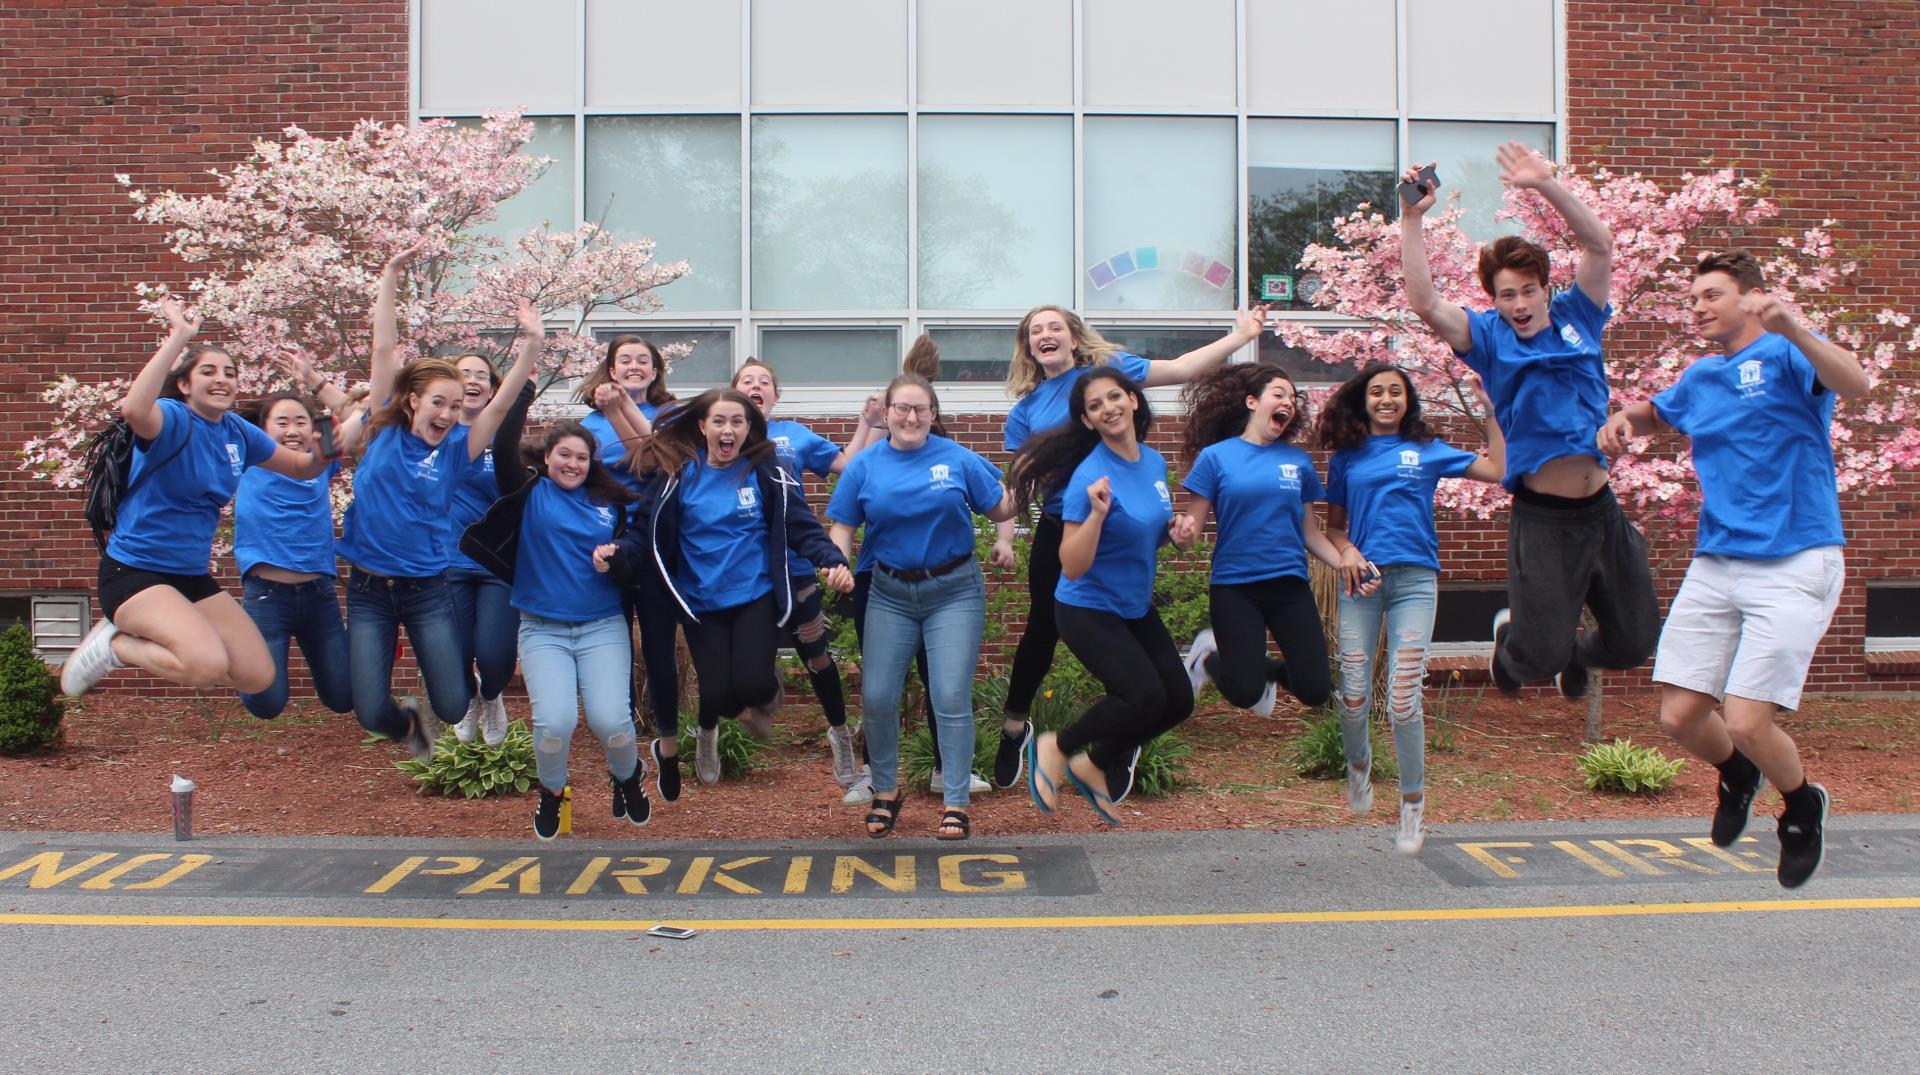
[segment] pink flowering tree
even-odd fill
[[[1557,178],[1596,212],[1613,233],[1612,318],[1608,326],[1606,355],[1614,409],[1649,398],[1673,383],[1694,357],[1710,351],[1691,331],[1687,299],[1693,261],[1704,251],[1742,246],[1764,261],[1769,291],[1785,299],[1811,328],[1853,349],[1876,383],[1866,399],[1840,402],[1832,425],[1841,491],[1886,485],[1920,463],[1920,394],[1888,373],[1920,357],[1920,332],[1897,310],[1861,310],[1847,303],[1859,262],[1840,253],[1824,226],[1789,235],[1770,225],[1780,214],[1761,180],[1739,178],[1731,168],[1683,178],[1670,190],[1640,176],[1597,171],[1590,177],[1562,167]],[[1333,223],[1341,246],[1308,246],[1301,265],[1321,279],[1315,305],[1360,321],[1358,329],[1328,334],[1283,324],[1278,335],[1323,362],[1355,368],[1385,354],[1410,371],[1425,405],[1439,417],[1470,414],[1469,370],[1405,307],[1397,217],[1364,206]],[[1670,439],[1638,445],[1611,465],[1612,484],[1630,515],[1650,531],[1690,533],[1700,502],[1684,440]],[[1443,300],[1469,306],[1488,305],[1475,271],[1479,245],[1461,232],[1458,199],[1443,212],[1429,213],[1426,240],[1435,286]],[[1570,230],[1539,194],[1509,188],[1500,216],[1550,251],[1555,289],[1571,286],[1579,252]],[[1441,485],[1438,501],[1448,509],[1485,519],[1504,505],[1508,496],[1496,486],[1450,479]]]
[[[470,126],[435,118],[410,127],[363,120],[342,138],[320,138],[290,126],[281,141],[259,140],[248,158],[228,171],[213,170],[218,190],[200,195],[145,191],[120,174],[139,220],[163,230],[169,249],[198,273],[184,285],[188,301],[217,328],[201,337],[220,341],[241,360],[243,397],[286,386],[279,360],[300,355],[340,381],[364,376],[371,348],[369,306],[382,266],[395,252],[425,243],[403,280],[398,309],[403,359],[426,353],[475,352],[500,360],[512,339],[516,301],[523,296],[564,329],[550,333],[543,361],[543,383],[584,373],[597,358],[584,320],[597,310],[616,308],[644,314],[662,306],[654,291],[688,272],[686,263],[655,264],[650,241],[617,242],[597,225],[562,233],[539,227],[509,242],[487,230],[501,203],[526,189],[552,162],[520,153],[533,128],[516,114],[502,114]],[[83,448],[89,434],[110,419],[127,381],[91,384],[63,375],[43,395],[57,413],[52,429],[24,445],[24,467],[66,488],[84,479]],[[142,283],[137,289],[149,312],[169,287]]]

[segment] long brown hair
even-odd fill
[[[460,383],[459,371],[453,362],[443,358],[425,357],[409,362],[397,371],[386,403],[378,407],[366,424],[363,443],[370,443],[379,432],[394,426],[410,430],[415,416],[409,397],[416,393],[423,393],[432,382],[444,379]]]
[[[645,347],[655,368],[655,377],[646,390],[645,401],[657,408],[675,400],[675,396],[668,390],[666,364],[658,348],[650,341],[638,335],[622,334],[608,341],[601,361],[582,381],[573,394],[574,401],[592,407],[594,394],[599,386],[611,382],[613,359],[621,347],[636,344]]]
[[[766,419],[748,397],[733,388],[714,388],[672,411],[671,417],[657,424],[651,437],[632,450],[636,473],[677,475],[689,462],[695,461],[706,442],[701,425],[715,404],[725,401],[740,404],[750,425],[748,435],[740,450],[741,457],[756,466],[775,451],[768,437]]]
[[[1277,439],[1284,443],[1307,425],[1307,404],[1290,376],[1278,366],[1266,362],[1241,365],[1221,365],[1188,382],[1180,393],[1188,414],[1183,429],[1182,453],[1190,461],[1211,444],[1239,436],[1245,431],[1251,412],[1245,403],[1248,396],[1259,397],[1273,380],[1284,380],[1296,389],[1294,414]]]
[[[1104,366],[1112,355],[1120,353],[1121,348],[1107,340],[1070,310],[1057,305],[1041,305],[1030,310],[1020,321],[1016,331],[1015,349],[1005,386],[1009,394],[1018,399],[1030,394],[1046,377],[1043,369],[1030,351],[1027,338],[1030,325],[1035,316],[1049,311],[1061,314],[1074,340],[1073,356],[1075,366]]]
[[[549,477],[545,458],[560,441],[569,437],[580,439],[586,446],[590,460],[583,486],[592,500],[614,505],[631,503],[637,497],[616,477],[599,458],[599,445],[594,435],[576,420],[562,419],[549,426],[540,444],[523,443],[521,447],[522,461],[543,477]]]
[[[1424,418],[1418,392],[1406,371],[1389,363],[1376,361],[1366,366],[1336,389],[1323,408],[1315,429],[1315,444],[1330,452],[1353,449],[1365,444],[1373,429],[1367,413],[1369,381],[1382,374],[1393,374],[1401,379],[1405,392],[1405,410],[1395,432],[1401,437],[1423,444],[1434,438]]]
[[[1023,514],[1032,503],[1042,501],[1054,491],[1065,486],[1075,470],[1101,442],[1102,436],[1085,423],[1086,398],[1092,388],[1107,381],[1119,384],[1133,397],[1136,406],[1133,425],[1137,440],[1144,445],[1150,433],[1154,417],[1142,386],[1119,369],[1103,366],[1083,376],[1073,388],[1068,401],[1069,421],[1029,439],[1015,457],[1009,469],[1009,485]]]
[[[209,353],[217,353],[232,360],[233,356],[224,346],[212,343],[198,343],[190,345],[170,370],[159,394],[161,398],[169,398],[185,402],[186,395],[179,387],[180,381],[189,379],[193,367],[201,357]]]

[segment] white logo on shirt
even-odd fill
[[[1164,503],[1170,503],[1171,499],[1169,490],[1166,484],[1163,480],[1155,480],[1154,485],[1155,489],[1160,499]]]
[[[438,482],[439,476],[436,465],[438,448],[434,448],[416,467],[416,477]]]
[[[1420,454],[1417,450],[1411,449],[1405,449],[1400,454],[1400,462],[1403,467],[1409,467],[1418,468],[1420,464]]]
[[[1764,384],[1764,370],[1763,363],[1757,359],[1751,359],[1741,363],[1737,368],[1738,372],[1739,386],[1743,389],[1755,388]]]
[[[484,472],[491,474],[494,470],[492,449],[490,447],[483,450],[481,461],[481,467]]]
[[[225,446],[230,463],[232,474],[237,475],[241,474],[244,468],[240,446],[235,443],[227,443]]]
[[[1584,341],[1574,326],[1569,324],[1561,326],[1560,333],[1563,340],[1571,346],[1579,348],[1584,346]]]
[[[950,466],[946,464],[931,464],[929,470],[929,480],[931,487],[937,490],[952,487]]]
[[[609,507],[603,506],[596,506],[595,510],[598,517],[603,524],[611,525],[613,521],[613,515]]]
[[[1280,476],[1283,481],[1298,481],[1299,469],[1296,464],[1279,464]]]
[[[739,487],[736,491],[739,510],[743,513],[752,512],[757,506],[757,490],[753,485]]]

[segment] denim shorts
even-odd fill
[[[1841,594],[1845,574],[1843,553],[1839,545],[1811,548],[1783,558],[1762,561],[1707,555],[1695,557],[1673,602],[1659,640],[1653,680],[1723,700],[1728,695],[1773,703],[1784,709],[1796,710],[1814,651],[1826,631]]]

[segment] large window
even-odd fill
[[[1471,238],[1484,241],[1518,230],[1513,223],[1496,220],[1495,214],[1504,206],[1504,189],[1494,155],[1499,145],[1516,140],[1550,156],[1553,127],[1545,124],[1415,121],[1409,125],[1410,160],[1418,162],[1436,161],[1442,199],[1457,193],[1464,209],[1460,227]]]
[[[917,170],[919,306],[930,309],[1010,309],[1069,300],[1073,284],[1073,164],[1071,120],[1067,117],[932,115],[919,121]]]
[[[550,158],[552,163],[540,177],[514,197],[500,204],[495,220],[478,228],[479,232],[511,241],[543,223],[555,231],[572,231],[578,224],[574,203],[576,164],[573,117],[529,117],[534,127],[533,137],[520,151],[528,156]],[[477,126],[480,121],[462,121]]]
[[[588,120],[585,187],[586,219],[601,221],[620,239],[651,238],[657,262],[689,261],[691,272],[658,293],[670,310],[732,310],[741,306],[741,183],[739,119],[733,116],[654,116],[645,117],[595,117]]]
[[[901,352],[899,329],[892,327],[765,327],[761,332],[759,357],[777,370],[783,384],[851,384],[869,389],[883,385],[898,371]]]
[[[1200,311],[1233,309],[1237,235],[1235,216],[1235,126],[1233,120],[1212,118],[1088,117],[1084,136],[1086,308],[1092,310]]]
[[[764,310],[863,310],[900,308],[907,305],[907,155],[905,119],[897,116],[803,116],[757,116],[752,123],[752,242],[753,306]]]
[[[1390,212],[1395,182],[1396,145],[1395,126],[1391,121],[1359,121],[1254,119],[1248,123],[1247,183],[1248,191],[1248,304],[1271,301],[1277,309],[1306,309],[1317,282],[1302,279],[1298,266],[1306,245],[1335,242],[1331,221],[1367,203]]]
[[[1015,326],[932,326],[926,332],[940,348],[940,381],[945,382],[1002,383],[1009,373],[1015,340]]]

